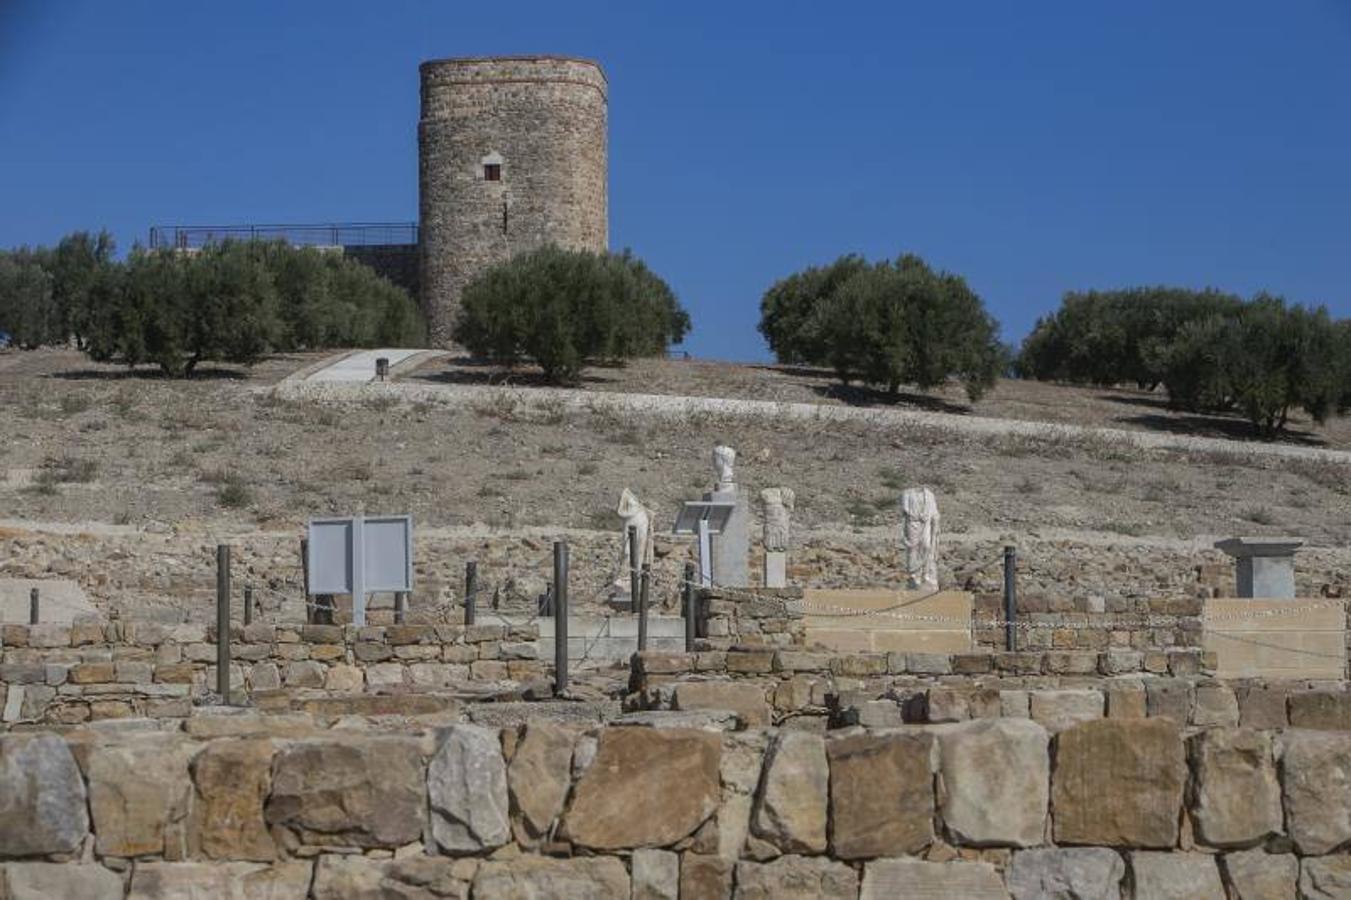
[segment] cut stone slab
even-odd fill
[[[1221,865],[1227,876],[1227,881],[1233,888],[1236,900],[1296,900],[1297,883],[1299,876],[1299,859],[1292,854],[1269,854],[1260,848],[1228,853],[1221,858]]]
[[[1050,772],[1048,731],[1036,722],[1025,719],[985,719],[938,728],[941,779],[944,787],[943,820],[956,843],[968,846],[1001,846],[1028,847],[1043,844],[1049,797]]]
[[[735,859],[687,852],[681,855],[679,893],[681,897],[703,900],[729,900],[732,895]]]
[[[89,829],[85,784],[66,742],[51,734],[0,736],[0,847],[6,856],[34,856],[57,853],[73,853],[79,850]]]
[[[736,713],[746,728],[762,727],[770,724],[770,711],[764,688],[752,682],[705,682],[687,682],[676,685],[674,696],[673,708],[677,710],[694,710],[715,709],[730,710]]]
[[[1271,737],[1268,733],[1249,729],[1216,728],[1201,734],[1191,740],[1192,763],[1195,776],[1193,814],[1196,836],[1200,842],[1215,847],[1238,847],[1254,845],[1269,835],[1280,834],[1283,824],[1280,789],[1273,757]]]
[[[965,900],[1006,900],[1009,896],[997,871],[992,864],[966,861],[934,862],[899,858],[872,860],[865,865],[860,900],[939,900],[943,898],[961,898]]]
[[[830,768],[831,847],[834,855],[842,859],[859,859],[919,852],[933,842],[934,771],[934,737],[927,733],[862,733],[829,740],[826,745]]]
[[[1135,887],[1134,900],[1226,900],[1226,895],[1214,857],[1206,854],[1147,851],[1136,851],[1131,854],[1131,865]]]
[[[127,900],[178,900],[204,898],[215,900],[304,900],[308,895],[313,865],[307,860],[297,860],[268,865],[244,862],[198,862],[138,863],[133,869]]]
[[[1329,853],[1351,840],[1351,734],[1313,731],[1291,730],[1281,735],[1280,774],[1288,834],[1303,855],[1320,855]]]
[[[1343,900],[1351,896],[1351,856],[1341,855],[1319,858],[1306,858],[1302,860],[1299,885],[1301,900]]]
[[[188,856],[187,838],[192,791],[189,762],[200,746],[174,734],[148,733],[123,736],[116,744],[96,743],[89,748],[85,769],[89,784],[90,805],[98,852],[104,856],[129,857],[163,854],[166,859],[177,860]]]
[[[469,882],[457,876],[461,861],[443,857],[411,856],[396,860],[326,854],[319,857],[315,867],[312,900],[431,900],[468,900]]]
[[[721,740],[717,733],[679,728],[612,727],[600,732],[595,758],[576,784],[561,826],[568,839],[577,845],[598,850],[669,846],[694,833],[716,811],[720,795],[719,770]],[[643,803],[634,803],[633,797],[644,797]]]
[[[523,900],[631,900],[630,877],[619,858],[605,856],[562,859],[533,856],[523,856],[510,861],[486,862],[480,865],[473,882],[472,897],[509,898]]]
[[[679,900],[681,858],[676,852],[654,849],[639,849],[634,852],[631,859],[632,895],[633,900]]]
[[[27,862],[0,865],[0,895],[9,900],[53,900],[58,897],[82,900],[123,900],[123,881],[117,874],[99,865],[64,863]]]
[[[511,840],[507,775],[497,731],[475,725],[466,724],[453,726],[443,731],[441,743],[428,765],[427,784],[433,838],[442,850],[451,854],[472,854],[502,846]]]
[[[1030,696],[1030,717],[1053,734],[1079,723],[1104,717],[1105,697],[1101,691],[1088,689],[1068,689],[1064,690],[1042,690],[1032,692]]]
[[[1009,890],[1014,900],[1121,900],[1120,885],[1126,870],[1125,862],[1117,852],[1104,848],[1057,848],[1025,850],[1014,854],[1007,874]]]
[[[193,812],[195,842],[208,858],[266,862],[276,858],[277,853],[264,816],[264,804],[271,787],[272,742],[264,739],[226,740],[209,743],[193,760],[192,767],[196,796]]]
[[[362,737],[359,741],[326,739],[296,742],[279,750],[274,758],[271,794],[264,809],[267,822],[292,829],[307,844],[370,847],[400,847],[421,838],[425,811],[426,782],[417,740],[398,737]]]
[[[752,829],[755,835],[769,842],[785,853],[822,853],[827,846],[827,813],[829,778],[825,741],[821,736],[805,732],[784,730],[777,735],[766,754],[759,794],[752,818]]]
[[[71,625],[76,619],[99,619],[100,615],[78,583],[68,579],[36,579],[0,578],[0,623],[27,625],[30,621],[30,595],[33,588],[39,589],[40,622],[47,624]]]
[[[1071,727],[1056,737],[1056,763],[1052,778],[1053,829],[1057,843],[1109,846],[1170,848],[1178,844],[1180,811],[1188,772],[1183,743],[1178,726],[1169,719],[1120,720],[1102,719]]]
[[[508,767],[508,782],[511,798],[529,835],[536,838],[548,835],[554,821],[562,811],[571,782],[571,764],[577,733],[573,729],[543,721],[532,721],[526,725]]]
[[[738,862],[735,871],[735,900],[855,900],[858,896],[858,875],[852,868],[843,863],[824,858],[787,855],[768,863]]]

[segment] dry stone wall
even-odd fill
[[[677,716],[640,725],[580,726],[534,721],[501,729],[469,724],[410,731],[276,727],[213,737],[136,722],[0,736],[0,893],[7,897],[169,898],[182,896],[302,898],[400,897],[717,898],[1110,898],[1343,897],[1351,890],[1350,733],[1296,728],[1185,727],[1167,718],[1092,720],[1054,731],[1031,719],[1000,718],[886,729],[848,728],[826,737],[785,727],[734,731],[689,727]]]

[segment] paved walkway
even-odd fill
[[[333,362],[309,374],[304,380],[308,382],[362,384],[375,381],[375,360],[382,357],[388,358],[391,368],[415,355],[425,351],[414,349],[382,348],[378,349],[356,351]]]

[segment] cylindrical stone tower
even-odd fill
[[[608,242],[607,159],[607,81],[597,62],[556,56],[522,57],[458,58],[424,62],[421,66],[421,118],[419,130],[421,281],[422,301],[433,345],[447,345],[461,292],[468,282],[490,265],[550,242],[569,249],[605,250]]]

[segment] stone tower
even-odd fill
[[[569,249],[606,250],[608,242],[607,159],[607,81],[599,65],[593,61],[554,56],[435,59],[421,64],[421,118],[419,126],[421,293],[433,345],[446,345],[450,339],[450,329],[463,287],[484,269],[515,254],[550,242]]]

